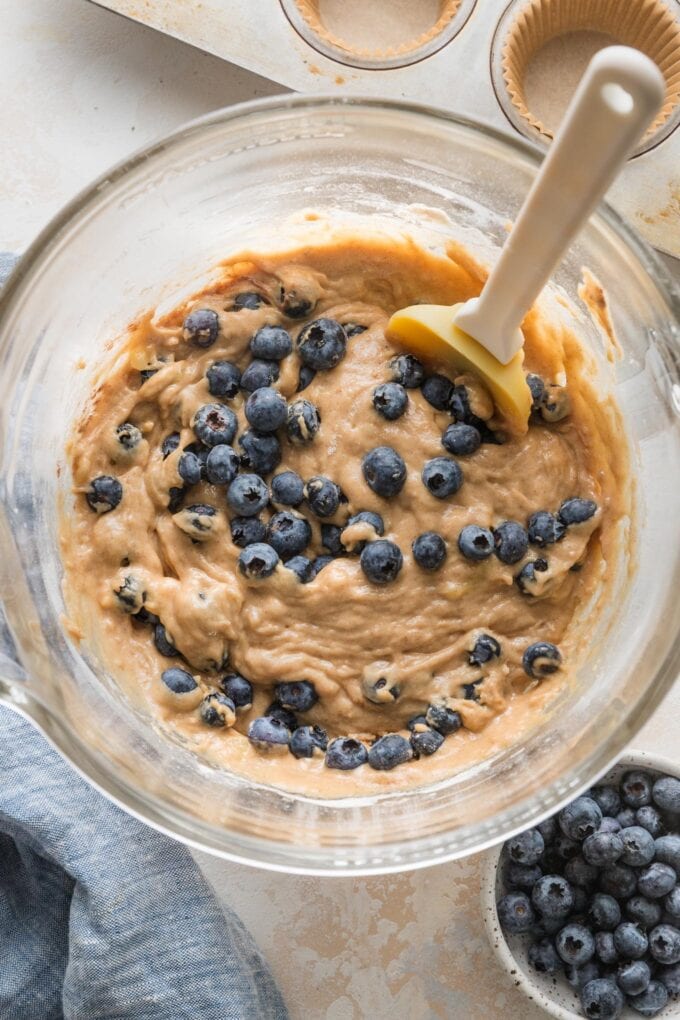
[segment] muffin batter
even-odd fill
[[[472,376],[457,377],[449,364],[424,364],[426,383],[414,386],[383,332],[392,311],[417,302],[454,303],[479,293],[485,273],[461,250],[438,257],[406,241],[344,240],[272,257],[248,256],[224,266],[222,283],[157,320],[150,314],[136,324],[100,371],[91,401],[74,430],[68,451],[77,499],[63,526],[65,585],[73,635],[83,637],[134,701],[191,749],[257,780],[332,795],[429,782],[490,754],[534,727],[575,666],[578,646],[588,636],[574,616],[604,584],[625,514],[626,453],[614,408],[597,398],[584,349],[570,332],[532,311],[524,322],[526,366],[537,398],[527,434],[514,438],[505,433],[488,395]],[[376,493],[365,460],[370,451],[387,446],[402,459],[406,478],[393,496]],[[304,549],[293,558],[284,542],[269,560],[247,538],[268,542],[267,521],[278,512],[293,514]],[[261,423],[281,406],[250,395],[264,381],[288,401],[288,420],[262,438],[245,417]],[[470,425],[483,441],[475,450],[452,454],[441,438],[454,423]],[[255,515],[242,513],[244,487],[259,469],[268,504]],[[294,506],[276,500],[286,486],[273,478],[294,471],[306,488]],[[313,756],[295,758],[286,742],[297,727],[321,726],[336,758],[316,730],[297,737]],[[364,759],[377,736],[400,733],[401,740],[383,742],[370,763],[349,770],[353,753]],[[457,465],[452,491],[429,464],[443,457]],[[538,510],[555,532],[544,541],[527,523]],[[466,545],[470,525],[491,535],[491,549]],[[376,388],[397,380],[402,412],[392,419],[394,390],[377,398]],[[275,701],[276,730],[288,736],[283,747],[270,743],[269,708]],[[252,684],[253,696],[240,706],[233,673]],[[347,523],[364,510],[380,515],[382,537],[370,517]],[[236,417],[209,418],[214,403],[230,409]],[[297,402],[304,399],[318,411],[319,428]],[[414,554],[414,540],[432,531],[441,541],[423,540]],[[351,747],[331,742],[351,736]],[[325,358],[334,366],[310,369]]]

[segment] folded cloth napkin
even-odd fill
[[[187,848],[152,830],[117,808],[81,779],[26,719],[0,706],[0,1017],[4,1020],[248,1020],[287,1020],[287,1011],[264,960],[240,920],[232,912],[222,911]],[[0,275],[12,268],[0,252]]]

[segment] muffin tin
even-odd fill
[[[588,57],[600,46],[615,42],[637,46],[655,59],[666,77],[667,93],[663,110],[607,197],[654,246],[680,259],[680,0],[567,0],[456,0],[423,0],[417,5],[399,0],[258,0],[256,19],[253,15],[253,0],[190,0],[179,5],[171,0],[99,0],[100,5],[139,20],[294,89],[309,93],[339,91],[414,100],[443,106],[546,145]]]

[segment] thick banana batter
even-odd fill
[[[450,365],[425,365],[455,380],[486,440],[474,453],[455,457],[464,477],[456,493],[437,499],[421,480],[424,463],[447,454],[441,436],[454,419],[428,402],[421,387],[409,388],[406,411],[389,421],[373,405],[373,390],[393,377],[390,362],[396,352],[383,333],[392,311],[415,302],[459,302],[479,292],[483,273],[461,251],[438,257],[408,243],[356,239],[265,258],[249,256],[224,267],[223,283],[156,321],[152,314],[136,324],[99,373],[97,386],[68,446],[76,500],[62,527],[65,583],[73,634],[82,635],[130,696],[190,748],[255,779],[305,791],[337,796],[433,781],[527,733],[568,678],[585,635],[572,619],[606,577],[625,506],[626,450],[615,409],[600,399],[589,381],[588,360],[574,335],[531,312],[525,321],[526,369],[555,387],[545,415],[535,413],[525,437],[506,437],[487,395],[471,377],[456,380]],[[177,471],[184,448],[197,443],[193,417],[204,404],[224,402],[238,417],[238,434],[230,445],[241,455],[247,393],[215,398],[205,375],[215,362],[228,360],[244,371],[253,358],[248,343],[264,324],[284,325],[294,343],[271,384],[290,402],[303,398],[315,404],[322,424],[311,442],[294,444],[280,428],[281,461],[273,474],[292,469],[305,481],[322,475],[338,485],[342,499],[332,517],[318,517],[304,500],[295,510],[311,525],[312,538],[304,554],[310,561],[329,552],[322,544],[321,524],[344,526],[359,511],[375,511],[384,521],[384,538],[399,546],[404,565],[391,582],[377,585],[363,571],[356,546],[378,535],[364,523],[343,534],[347,555],[336,555],[306,584],[280,560],[270,577],[245,577],[238,565],[243,550],[232,541],[227,486],[184,483]],[[367,744],[386,732],[409,737],[408,722],[434,704],[458,712],[462,724],[434,753],[381,772],[365,764],[348,772],[329,768],[322,753],[298,760],[285,749],[264,751],[247,739],[248,726],[269,709],[278,681],[310,681],[319,700],[296,723],[324,727],[329,739],[352,735]],[[493,529],[507,519],[523,524],[539,509],[556,513],[563,502],[578,496],[598,507],[587,520],[565,528],[561,539],[541,549],[532,543],[517,563],[503,563],[496,554],[472,561],[459,550],[458,537],[467,524]],[[298,394],[302,364],[295,340],[304,325],[323,316],[345,326],[347,352],[332,369],[320,370]],[[406,481],[397,495],[385,499],[369,488],[361,464],[368,450],[390,446],[406,463]],[[224,713],[210,726],[201,713],[201,701],[234,671],[254,685],[253,708]],[[561,668],[552,675],[529,677],[522,656],[536,641],[554,644],[561,654]],[[411,553],[415,537],[432,530],[444,539],[447,556],[438,570],[423,570]],[[188,339],[182,323],[194,309],[216,311],[220,334],[213,342],[207,332]],[[172,666],[186,670],[199,685],[183,695],[171,691],[160,676]],[[120,499],[112,509],[99,503],[91,481],[102,476],[120,482]],[[480,633],[496,638],[501,652],[482,664],[469,663]],[[202,503],[214,509],[207,541],[185,512]],[[170,643],[170,657],[160,654],[153,639],[156,616]],[[523,592],[516,576],[532,562],[538,566]],[[268,507],[258,515],[265,524],[274,510]]]

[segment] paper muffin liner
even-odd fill
[[[310,31],[329,46],[356,58],[377,61],[410,55],[432,41],[446,29],[458,12],[461,5],[461,0],[440,0],[440,10],[436,23],[426,31],[413,38],[407,39],[400,45],[386,47],[380,46],[380,40],[376,38],[376,46],[363,48],[350,44],[338,34],[330,31],[324,23],[320,0],[294,0],[296,7]],[[365,0],[369,5],[372,0]]]
[[[529,107],[525,93],[525,78],[530,61],[543,45],[556,38],[578,32],[597,32],[609,37],[613,42],[639,49],[652,59],[662,71],[666,84],[664,105],[645,135],[646,139],[657,131],[669,118],[680,102],[680,23],[664,0],[542,0],[529,0],[519,10],[509,28],[501,52],[501,67],[507,93],[517,113],[546,138],[552,138],[553,133]]]

